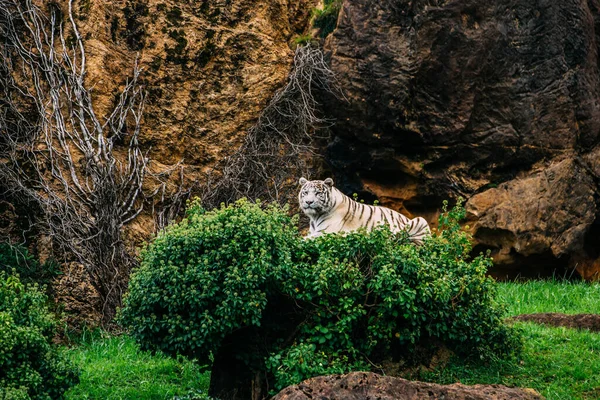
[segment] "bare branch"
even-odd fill
[[[214,168],[200,192],[203,204],[209,208],[216,207],[222,202],[229,203],[239,198],[244,197],[283,202],[291,200],[296,195],[295,190],[291,191],[289,183],[295,180],[298,175],[308,176],[308,159],[314,156],[314,142],[317,132],[332,123],[317,115],[318,104],[313,92],[317,88],[343,97],[336,83],[334,75],[325,60],[321,49],[313,45],[309,44],[305,46],[298,46],[295,53],[294,64],[285,87],[277,91],[270,102],[263,111],[255,125],[249,131],[244,142],[236,152]]]

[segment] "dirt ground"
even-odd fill
[[[594,332],[600,332],[600,315],[596,314],[575,314],[571,315],[560,313],[538,313],[534,314],[524,314],[513,317],[511,320],[518,321],[529,321],[541,324],[559,327],[558,326],[581,329],[587,329]]]
[[[540,400],[544,398],[532,389],[512,388],[501,385],[475,385],[469,386],[460,384],[444,385],[406,380],[401,378],[380,375],[369,372],[353,372],[345,375],[333,375],[311,378],[297,385],[289,386],[276,395],[272,400],[304,400],[313,399],[332,400],[336,399],[359,400],[377,399],[382,400],[404,399],[411,400],[518,400]]]

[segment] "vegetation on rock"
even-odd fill
[[[257,121],[249,130],[242,144],[237,151],[217,165],[200,191],[205,206],[212,208],[223,202],[229,203],[244,197],[251,198],[261,198],[282,203],[296,198],[296,186],[290,183],[290,176],[302,175],[308,172],[313,156],[317,151],[317,140],[322,136],[321,131],[331,122],[321,117],[318,99],[314,96],[318,92],[326,92],[333,96],[344,97],[337,87],[337,83],[329,67],[324,54],[320,47],[311,43],[307,36],[302,36],[296,46],[293,66],[289,73],[286,85],[279,89],[263,110]]]
[[[26,247],[18,244],[14,245],[8,242],[0,242],[0,270],[10,274],[14,270],[19,276],[22,283],[36,283],[40,285],[48,285],[52,279],[60,274],[60,265],[52,259],[47,260],[46,262],[42,263],[33,256]]]
[[[314,27],[318,28],[320,37],[325,38],[336,28],[338,17],[342,4],[342,0],[325,0],[322,9],[317,8],[313,9],[313,17],[314,15],[313,23]]]

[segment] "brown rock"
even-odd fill
[[[496,263],[515,263],[520,256],[529,256],[537,254],[548,254],[558,258],[583,251],[585,236],[594,222],[598,211],[595,198],[596,188],[592,177],[573,160],[567,159],[535,172],[531,171],[528,176],[512,180],[473,196],[467,204],[467,211],[472,219],[476,220],[473,228],[476,241],[480,244],[496,249]]]
[[[513,399],[544,399],[538,393],[531,389],[510,388],[502,385],[479,385],[469,386],[460,384],[442,385],[430,383],[410,381],[404,379],[380,375],[368,372],[354,372],[344,375],[333,375],[313,378],[284,389],[273,398],[273,400],[333,399],[360,400],[374,399],[385,400],[401,399],[406,400],[429,399],[464,400]]]
[[[60,276],[56,278],[52,284],[53,295],[55,302],[64,307],[61,313],[63,320],[67,325],[69,329],[78,331],[87,328],[91,329],[100,326],[102,320],[102,316],[100,312],[102,304],[98,293],[89,282],[89,278],[82,265],[75,263],[70,263],[63,266],[63,272]]]
[[[466,196],[471,216],[476,223],[477,251],[490,248],[499,263],[513,268],[514,273],[534,275],[574,267],[585,277],[594,276],[600,257],[600,74],[598,69],[600,4],[597,0],[577,0],[566,2],[544,1],[533,6],[527,0],[392,1],[344,1],[337,28],[326,42],[332,64],[349,102],[328,99],[328,108],[337,120],[327,154],[339,184],[346,193],[358,192],[361,197],[378,196],[384,204],[412,215],[423,215],[433,222],[443,199]]]
[[[169,165],[184,160],[192,179],[195,172],[208,168],[221,158],[233,152],[272,95],[284,82],[290,69],[293,53],[290,47],[291,39],[305,28],[313,1],[261,0],[186,2],[171,0],[127,0],[123,1],[83,2],[75,10],[87,53],[89,85],[95,87],[95,104],[100,114],[112,104],[116,92],[130,74],[136,58],[143,69],[142,78],[148,94],[144,111],[145,119],[140,139],[154,161]]]
[[[14,241],[18,240],[18,231],[16,226],[17,214],[14,205],[6,201],[0,200],[0,237],[7,239],[7,241]]]

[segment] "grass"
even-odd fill
[[[582,330],[547,327],[531,323],[514,323],[521,330],[524,340],[524,350],[518,358],[507,360],[495,360],[484,365],[451,359],[447,365],[412,378],[445,384],[459,382],[466,384],[501,384],[512,386],[534,388],[549,400],[586,399],[600,399],[600,334]],[[78,345],[64,350],[82,370],[81,383],[67,392],[66,399],[205,399],[210,375],[192,362],[141,351],[131,338],[124,336],[114,337],[98,334],[88,335]],[[529,281],[516,283],[498,283],[498,296],[507,306],[507,316],[538,312],[587,313],[600,313],[600,284],[594,284],[563,281]]]
[[[94,334],[83,339],[79,345],[63,349],[74,362],[81,367],[80,384],[68,391],[65,396],[67,400],[92,399],[114,400],[121,399],[151,400],[182,398],[204,399],[209,383],[209,372],[203,372],[199,366],[190,361],[178,360],[162,355],[141,351],[131,337]]]
[[[529,281],[516,283],[512,282],[499,283],[499,297],[508,305],[508,315],[512,316],[522,314],[549,312],[559,312],[568,314],[585,313],[600,314],[600,283],[590,283],[549,280],[547,281]]]
[[[527,387],[535,389],[549,400],[600,399],[600,334],[582,330],[549,327],[530,323],[516,323],[515,326],[522,331],[524,342],[524,351],[518,358],[510,360],[496,360],[484,365],[452,359],[446,366],[421,375],[419,379],[446,384],[457,382],[468,384],[503,384],[509,386]],[[575,313],[600,313],[600,284],[577,283],[558,281],[530,281],[521,283],[499,283],[499,296],[508,306],[507,314],[511,316],[526,313],[550,312]]]
[[[564,328],[545,327],[531,323],[517,323],[523,332],[525,343],[523,352],[518,359],[508,360],[499,360],[483,365],[465,363],[453,358],[444,368],[425,373],[419,379],[446,384],[460,382],[464,384],[503,384],[509,386],[533,388],[550,400],[593,399],[600,398],[600,334]]]

